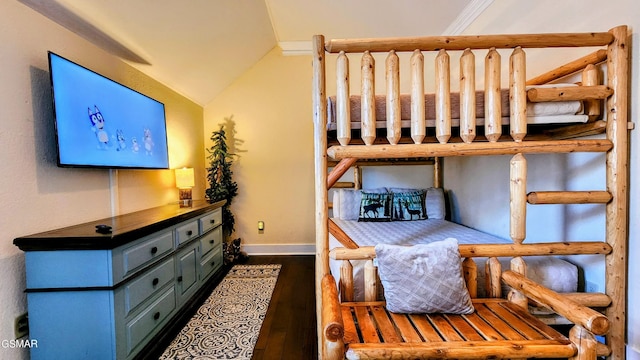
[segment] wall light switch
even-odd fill
[[[258,221],[258,229],[259,231],[263,231],[264,229],[264,221]]]

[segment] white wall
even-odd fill
[[[0,179],[0,268],[0,340],[14,339],[13,322],[16,316],[26,311],[24,254],[11,243],[16,237],[110,216],[109,170],[65,169],[56,167],[56,162],[47,56],[47,49],[58,53],[165,103],[169,130],[170,162],[172,167],[197,166],[198,184],[194,192],[196,197],[202,197],[204,189],[204,142],[202,136],[202,108],[141,73],[112,55],[108,54],[56,24],[17,1],[0,1],[0,66],[2,70],[0,85],[0,157],[3,170]],[[115,176],[119,186],[116,190],[120,214],[177,201],[178,197],[172,170],[128,171],[120,170]],[[0,347],[0,359],[19,359],[28,357],[27,351]]]

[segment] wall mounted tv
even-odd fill
[[[164,104],[49,51],[48,55],[53,94],[54,112],[59,167],[87,167],[147,169],[169,169],[166,124]]]

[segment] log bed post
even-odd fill
[[[491,48],[485,58],[485,115],[485,121],[484,130],[486,139],[491,142],[496,142],[500,137],[502,133],[501,116],[502,112],[501,97],[501,57],[495,48]]]
[[[585,68],[582,73],[582,86],[594,86],[599,85],[599,76],[597,68],[592,64],[588,64]],[[588,115],[590,121],[595,121],[599,117],[600,113],[600,108],[601,102],[597,100],[584,100],[584,114]]]
[[[476,108],[475,85],[475,56],[470,49],[466,49],[463,53],[460,59],[460,136],[465,143],[469,143],[473,141],[476,135]]]
[[[526,192],[527,168],[526,158],[521,154],[515,154],[511,160],[510,165],[510,235],[515,244],[522,244],[526,236],[526,212],[527,196]]]
[[[399,61],[398,55],[392,49],[388,55],[385,64],[386,72],[386,107],[387,139],[391,145],[397,145],[401,137],[401,119],[400,96],[400,84]]]
[[[451,135],[451,119],[450,96],[450,57],[444,49],[437,54],[435,62],[435,99],[436,129],[436,138],[441,143],[447,143]]]
[[[349,144],[351,137],[350,103],[349,68],[349,61],[344,51],[342,51],[338,56],[336,62],[336,78],[337,82],[336,87],[336,112],[337,138],[340,144],[344,146]]]
[[[327,117],[325,63],[324,36],[316,34],[313,38],[313,62],[312,95],[314,130],[314,160],[315,183],[316,265],[316,313],[317,319],[322,319],[322,280],[324,276],[330,273],[329,262],[328,202],[327,179],[327,140],[326,135]],[[324,359],[324,341],[323,336],[318,336],[318,353],[319,359]],[[322,321],[317,321],[317,334],[323,334]]]
[[[363,55],[361,61],[361,137],[365,144],[366,145],[371,145],[374,143],[376,136],[376,123],[375,100],[375,60],[368,50]]]
[[[517,46],[510,57],[510,70],[509,68],[510,78],[509,94],[510,104],[510,133],[515,142],[521,142],[527,133],[526,94],[526,59],[525,52]]]
[[[606,183],[607,189],[612,195],[612,199],[606,206],[606,241],[612,248],[611,254],[605,256],[606,268],[606,293],[612,298],[612,305],[606,309],[606,315],[611,322],[611,330],[606,339],[615,359],[623,359],[625,355],[626,313],[625,305],[627,296],[626,288],[627,284],[628,203],[628,179],[629,175],[628,152],[628,96],[629,50],[627,42],[627,26],[620,26],[609,30],[614,37],[614,41],[608,46],[607,73],[607,83],[614,90],[614,94],[608,98],[606,103],[607,115],[607,138],[615,145],[606,154]]]
[[[420,50],[415,50],[410,60],[411,66],[411,136],[415,144],[420,144],[426,135],[425,114],[425,105],[424,96],[425,92],[424,87],[424,56]]]

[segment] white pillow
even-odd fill
[[[445,240],[431,243],[408,246],[381,244],[375,246],[379,275],[384,291],[387,310],[396,313],[438,313],[469,314],[474,311],[473,305],[463,277],[461,261],[457,240],[452,237]]]
[[[425,199],[426,203],[427,218],[432,219],[445,219],[446,212],[445,205],[444,192],[442,188],[432,188],[427,188],[427,194]]]
[[[358,190],[352,189],[339,189],[334,192],[333,201],[333,217],[342,220],[359,220],[361,202],[362,190],[371,193],[383,193],[387,192],[387,188],[377,188],[375,189]]]

